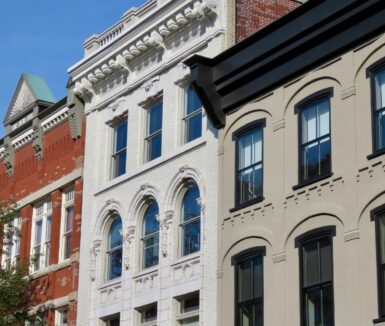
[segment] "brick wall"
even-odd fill
[[[292,0],[236,0],[236,41],[237,43],[248,37],[272,22],[286,14],[297,7],[298,7],[299,3]]]

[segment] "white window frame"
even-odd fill
[[[203,106],[202,106],[196,110],[191,113],[187,114],[188,104],[188,92],[190,88],[191,87],[192,87],[190,82],[187,82],[182,88],[183,92],[182,119],[182,129],[181,127],[182,135],[182,144],[186,144],[191,142],[202,137],[204,132],[203,127]],[[198,137],[192,140],[188,140],[187,137],[187,126],[188,120],[192,119],[190,118],[200,113],[201,113],[201,135]],[[194,88],[193,91],[195,92]]]
[[[55,325],[58,326],[67,326],[68,324],[68,313],[69,311],[68,306],[62,306],[64,307],[57,308],[55,311]],[[67,318],[67,322],[65,323],[63,322],[63,318],[65,314],[66,312]]]
[[[66,232],[65,228],[66,226],[66,220],[67,214],[66,216],[67,208],[68,208],[72,206],[74,210],[74,196],[75,194],[73,186],[69,188],[65,189],[62,193],[61,217],[60,240],[60,260],[63,260],[70,259],[71,254],[69,257],[65,258],[66,244],[66,239],[68,235],[72,235],[72,246],[73,244],[73,232],[74,228],[75,216],[73,216],[72,226],[72,230]]]
[[[47,221],[50,216],[50,225],[52,228],[52,203],[50,199],[47,199],[35,205],[33,211],[33,219],[31,237],[31,247],[30,251],[31,257],[37,258],[32,267],[32,271],[36,272],[48,267],[50,263],[49,261],[50,249],[50,244],[52,236],[51,231],[47,229]],[[36,222],[42,220],[42,229],[40,247],[40,257],[35,257],[35,248],[39,245],[35,244],[36,228]],[[50,236],[49,241],[47,238],[48,232]]]
[[[164,134],[163,132],[164,126],[163,122],[164,118],[164,104],[163,97],[160,97],[150,103],[145,108],[145,125],[144,148],[144,163],[147,163],[159,158],[163,156],[163,150],[164,140],[163,138]],[[151,110],[158,105],[162,105],[162,115],[161,128],[154,132],[150,133],[150,128]],[[160,136],[161,140],[160,154],[158,157],[150,159],[150,144],[155,137]]]
[[[21,227],[21,217],[16,217],[12,222],[12,228],[13,226],[15,232],[12,236],[12,238],[11,242],[6,245],[4,245],[2,261],[2,266],[6,268],[10,268],[12,264],[15,264],[20,254],[20,249]],[[4,226],[5,234],[7,231],[7,225]],[[8,254],[8,248],[11,247],[10,251],[11,251],[9,256]]]
[[[111,179],[114,179],[118,177],[127,173],[127,158],[128,151],[127,153],[128,145],[128,116],[126,115],[121,118],[120,118],[115,121],[110,126],[112,130],[112,141],[111,162],[111,170],[110,168]],[[125,136],[126,138],[126,146],[120,150],[116,150],[117,142],[117,131],[119,126],[124,123],[126,123],[127,127],[127,132]],[[121,152],[125,152],[126,160],[125,172],[123,174],[119,175],[117,173],[117,167],[116,165],[117,161],[117,157]]]
[[[200,295],[199,290],[195,292],[191,293],[175,298],[177,304],[176,305],[177,310],[176,313],[176,325],[180,326],[182,322],[192,318],[194,318],[198,317],[198,322],[200,318]],[[195,310],[189,311],[187,312],[183,311],[184,302],[188,299],[195,296],[199,297],[198,298],[199,304],[197,309]]]

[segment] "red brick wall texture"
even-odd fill
[[[298,2],[291,0],[237,0],[236,5],[236,41],[237,43],[248,37],[256,32],[294,9],[299,6]]]

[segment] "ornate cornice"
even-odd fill
[[[215,7],[214,1],[206,0],[192,2],[172,13],[165,16],[162,20],[158,22],[156,26],[149,30],[145,31],[117,52],[109,54],[104,60],[95,67],[90,70],[85,71],[74,79],[75,84],[74,93],[86,99],[95,95],[94,86],[111,74],[118,70],[131,74],[129,65],[130,61],[134,60],[153,48],[168,50],[168,46],[165,44],[165,40],[190,22],[199,20],[215,15]]]

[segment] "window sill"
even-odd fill
[[[299,189],[307,186],[317,182],[331,177],[333,174],[331,171],[330,173],[314,178],[311,179],[300,183],[292,187],[293,190],[297,190]]]
[[[171,266],[173,267],[182,263],[200,258],[200,251],[194,253],[181,257],[173,262],[172,262]]]
[[[370,160],[377,157],[382,155],[385,154],[385,148],[374,152],[366,157],[368,158],[366,159]]]
[[[133,279],[142,277],[146,275],[151,274],[155,272],[158,272],[159,265],[155,265],[157,266],[150,267],[146,269],[142,270],[135,275],[134,274]]]
[[[229,212],[232,213],[239,210],[247,207],[261,202],[265,200],[266,199],[262,196],[261,196],[246,202],[238,205],[233,208],[230,209]]]
[[[373,320],[373,324],[375,324],[384,323],[385,325],[385,317],[381,317]]]
[[[121,277],[118,277],[118,278],[107,281],[99,286],[98,289],[98,290],[102,290],[109,287],[116,285],[121,283]]]

